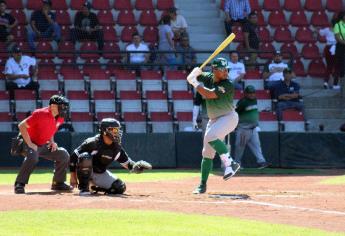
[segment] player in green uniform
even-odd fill
[[[257,101],[255,93],[255,88],[250,85],[245,88],[244,93],[244,97],[237,102],[236,110],[239,116],[239,122],[238,126],[236,130],[236,136],[234,157],[236,161],[241,164],[241,160],[245,149],[247,144],[255,156],[258,164],[259,168],[264,168],[268,166],[268,165],[262,153],[259,135],[257,130],[259,118],[259,114],[258,110]]]
[[[233,106],[234,86],[228,79],[228,69],[229,69],[227,60],[223,58],[217,58],[212,63],[212,72],[205,72],[203,73],[201,69],[197,67],[187,76],[187,80],[203,97],[206,101],[207,114],[209,118],[204,137],[202,154],[203,158],[201,164],[201,180],[200,185],[192,192],[198,194],[205,193],[207,181],[209,174],[212,169],[213,161],[216,152],[218,153],[225,168],[224,172],[223,179],[226,180],[233,176],[239,169],[240,165],[231,158],[229,151],[226,145],[223,141],[225,136],[230,133],[236,128],[238,121],[238,116]]]

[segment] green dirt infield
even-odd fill
[[[194,177],[200,177],[199,170],[183,169],[162,169],[146,171],[144,174],[136,174],[130,173],[126,170],[122,169],[111,169],[112,173],[116,174],[119,178],[123,179],[128,182],[139,182],[158,181],[177,180]],[[238,175],[306,175],[318,175],[322,174],[322,170],[306,169],[279,169],[269,168],[260,170],[253,168],[247,168],[240,171]],[[36,169],[30,178],[30,184],[39,184],[48,183],[52,180],[53,170],[51,169]],[[0,170],[0,185],[13,184],[15,180],[18,170],[10,169],[12,170]],[[218,175],[222,174],[221,169],[217,170],[214,170],[213,174]],[[69,175],[66,179],[69,180]]]
[[[0,212],[0,235],[8,235],[43,236],[48,235],[53,236],[70,235],[68,236],[83,235],[121,235],[142,236],[161,235],[168,236],[172,235],[195,236],[213,235],[222,236],[236,235],[241,236],[263,236],[270,235],[289,236],[293,235],[306,236],[330,236],[343,235],[345,234],[334,233],[313,229],[276,224],[271,224],[257,221],[236,219],[237,218],[189,214],[183,214],[166,212],[129,210],[115,210],[83,209],[77,210],[25,211],[20,211]]]

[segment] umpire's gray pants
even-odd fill
[[[42,146],[39,146],[37,151],[32,150],[34,149],[29,149],[27,157],[25,157],[19,172],[15,181],[24,184],[28,184],[29,179],[31,174],[34,170],[39,160],[39,157],[49,160],[54,161],[54,173],[53,182],[60,183],[64,182],[66,180],[66,176],[67,168],[69,164],[69,155],[67,151],[63,148],[59,147],[56,151],[52,152],[48,149],[46,145]]]
[[[237,162],[240,163],[245,149],[247,144],[255,156],[256,158],[257,163],[262,163],[266,162],[266,161],[262,153],[261,145],[258,133],[256,129],[256,128],[251,129],[247,128],[237,127],[236,134],[235,146],[234,157]]]

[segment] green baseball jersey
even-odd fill
[[[249,99],[244,97],[238,101],[236,108],[236,112],[238,113],[239,117],[239,124],[253,126],[253,125],[257,126],[259,119],[259,115],[257,103],[257,99]]]
[[[214,99],[206,99],[206,108],[209,119],[213,119],[219,117],[228,113],[233,110],[233,106],[234,88],[233,84],[228,79],[220,81],[216,83],[213,78],[213,73],[207,72],[206,73],[202,73],[202,75],[198,76],[197,80],[203,83],[205,88],[212,89],[216,93],[218,98]]]

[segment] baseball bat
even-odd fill
[[[236,36],[234,33],[231,33],[215,50],[207,59],[207,60],[203,62],[204,63],[200,66],[200,70],[201,69],[206,66],[209,61],[210,61],[222,51],[226,47],[233,41]]]

